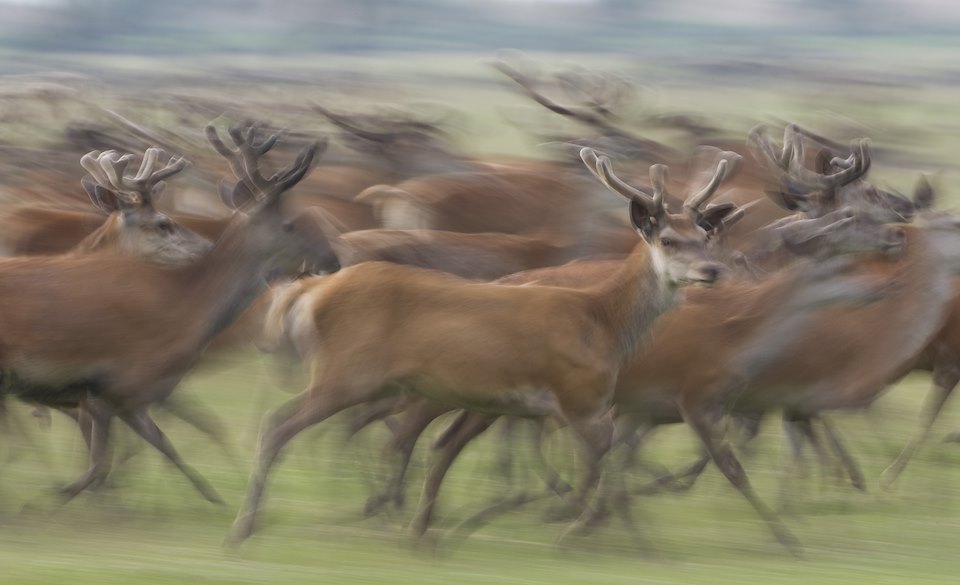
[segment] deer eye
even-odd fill
[[[164,219],[157,222],[157,227],[159,231],[167,233],[172,233],[174,230],[172,222],[168,219]]]
[[[662,237],[664,238],[660,238],[660,243],[661,247],[666,248],[672,247],[675,243],[672,239],[667,237]]]

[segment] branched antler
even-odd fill
[[[163,168],[157,169],[158,162],[167,155],[162,149],[153,147],[145,150],[138,172],[132,176],[125,174],[128,166],[136,157],[132,154],[120,155],[116,150],[109,150],[104,152],[93,151],[84,155],[80,162],[97,184],[111,191],[125,203],[148,205],[152,204],[152,198],[163,190],[167,178],[184,170],[191,163],[181,156],[170,156]]]
[[[261,140],[258,138],[259,128],[254,124],[249,124],[243,127],[234,126],[227,131],[237,148],[234,150],[224,144],[213,125],[209,125],[205,128],[206,136],[217,152],[227,160],[236,176],[258,200],[268,200],[291,188],[305,176],[318,152],[322,152],[327,146],[326,140],[310,143],[302,150],[294,162],[285,169],[277,172],[268,178],[263,176],[260,166],[260,159],[275,146],[279,138],[279,134],[272,134]]]
[[[595,96],[587,99],[586,107],[564,106],[547,97],[535,88],[536,82],[502,60],[498,60],[490,64],[496,69],[516,83],[527,96],[550,111],[593,127],[604,135],[630,138],[632,140],[641,140],[637,137],[626,132],[607,121],[610,114],[607,105]],[[575,85],[574,80],[578,77],[569,74],[559,77],[562,87],[569,93],[586,94],[590,92],[581,89],[574,90]]]
[[[804,154],[802,136],[797,126],[790,124],[785,129],[782,149],[777,153],[778,148],[772,142],[765,127],[759,125],[750,132],[748,143],[759,151],[764,159],[784,177],[789,180],[792,187],[801,193],[836,189],[863,177],[870,168],[871,161],[866,139],[856,140],[850,149],[854,152],[846,159],[831,159],[831,165],[841,169],[833,174],[821,174],[804,167]]]

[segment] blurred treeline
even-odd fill
[[[469,50],[487,50],[505,46],[527,49],[576,52],[628,50],[652,39],[693,39],[697,42],[745,41],[745,35],[758,45],[786,34],[868,35],[883,34],[948,36],[957,29],[958,11],[948,0],[671,0],[0,0],[0,48],[60,52],[99,52],[145,54],[171,54],[225,52],[287,53],[335,51],[339,52]]]

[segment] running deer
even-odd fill
[[[903,234],[898,228],[855,219],[851,210],[841,209],[815,219],[798,220],[789,224],[774,226],[770,231],[798,256],[815,257],[822,261],[841,255],[872,253],[895,254],[903,244]],[[455,409],[442,403],[406,396],[399,400],[382,401],[380,406],[359,422],[354,432],[366,424],[392,414],[403,413],[389,447],[398,454],[398,460],[384,489],[367,499],[365,514],[374,514],[390,501],[399,507],[403,505],[405,475],[417,439],[434,419]],[[822,271],[807,270],[792,276],[795,282],[793,294],[809,303],[844,302],[859,302],[871,298],[874,293],[839,270],[835,263]],[[592,286],[615,273],[618,263],[614,261],[578,261],[567,265],[523,272],[497,280],[497,284],[520,286],[557,286],[579,288]],[[562,492],[567,489],[557,475],[545,464],[540,471],[546,473],[545,480],[552,491]],[[678,411],[674,410],[663,416],[653,416],[649,424],[666,424],[683,421]],[[274,310],[281,313],[291,305],[280,298]],[[638,355],[646,352],[648,343],[638,348]],[[295,298],[297,293],[292,289],[288,294]],[[280,317],[273,317],[268,323],[279,321]],[[650,343],[657,344],[657,338],[653,337]],[[698,470],[705,466],[705,462],[698,465]],[[679,369],[677,375],[684,375]]]
[[[749,294],[738,284],[687,293],[688,302],[653,325],[652,342],[625,367],[618,381],[614,400],[619,413],[639,420],[680,415],[697,433],[722,473],[744,495],[783,543],[794,549],[796,541],[753,491],[742,467],[722,436],[719,425],[727,411],[752,415],[783,407],[794,418],[808,420],[828,410],[861,407],[875,400],[890,381],[905,372],[938,331],[953,302],[951,278],[960,273],[960,222],[951,215],[926,213],[920,226],[903,225],[903,249],[899,257],[867,260],[857,265],[857,274],[883,285],[884,295],[871,304],[857,308],[834,307],[808,311],[787,311],[795,288],[768,289],[770,295]],[[696,355],[701,367],[688,368],[690,355]],[[774,287],[777,282],[769,279],[753,286]]]
[[[151,148],[144,152],[138,172],[134,175],[126,175],[126,167],[135,159],[133,154],[121,155],[115,151],[93,151],[81,157],[81,165],[91,173],[81,178],[81,184],[95,206],[107,214],[106,219],[98,218],[102,223],[72,248],[69,255],[82,255],[94,253],[119,254],[138,257],[160,265],[178,265],[193,262],[209,250],[211,245],[209,241],[160,212],[153,205],[154,198],[163,192],[166,180],[186,169],[189,164],[183,157],[168,157],[161,149]],[[41,407],[36,407],[33,416],[49,421],[49,412]],[[50,210],[59,213],[60,217],[73,219],[82,214],[65,210]],[[62,412],[79,421],[79,414],[75,409],[63,408]],[[156,168],[166,158],[162,168]],[[61,227],[57,222],[51,225]]]
[[[110,254],[0,259],[0,295],[19,299],[16,310],[0,314],[0,366],[3,393],[43,405],[79,407],[92,420],[91,463],[87,473],[62,491],[68,499],[104,479],[108,462],[109,421],[116,415],[175,464],[208,500],[221,501],[211,486],[179,456],[148,414],[149,407],[169,396],[212,339],[232,323],[263,290],[265,273],[288,262],[309,261],[328,271],[339,268],[327,239],[300,216],[290,216],[283,207],[284,194],[306,175],[319,147],[316,143],[305,148],[290,167],[266,179],[259,171],[259,160],[276,141],[273,137],[258,143],[255,131],[234,128],[229,132],[238,150],[226,148],[211,125],[207,130],[208,139],[259,198],[246,212],[236,213],[224,233],[203,258],[186,266],[162,267],[139,258]]]
[[[510,287],[465,281],[449,275],[374,261],[347,268],[332,276],[302,281],[295,304],[301,352],[307,359],[312,379],[304,392],[265,417],[247,497],[232,530],[230,540],[238,544],[252,533],[267,478],[280,450],[299,432],[353,405],[370,402],[399,388],[452,405],[520,416],[559,416],[574,429],[584,446],[590,463],[579,493],[585,499],[600,479],[601,461],[612,441],[611,397],[620,365],[641,341],[657,317],[673,305],[679,286],[693,283],[712,284],[720,275],[720,266],[706,258],[707,233],[720,230],[738,214],[735,206],[705,206],[730,167],[730,159],[721,159],[709,184],[692,196],[682,213],[670,214],[664,206],[665,166],[651,166],[653,195],[626,184],[613,175],[609,159],[585,148],[581,158],[603,183],[630,201],[630,218],[641,240],[608,281],[583,290],[537,287]],[[414,523],[420,535],[429,525],[433,502],[424,502]]]

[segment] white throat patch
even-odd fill
[[[665,256],[661,249],[654,245],[650,245],[649,248],[650,261],[656,274],[662,278],[668,277],[667,270],[667,261]]]

